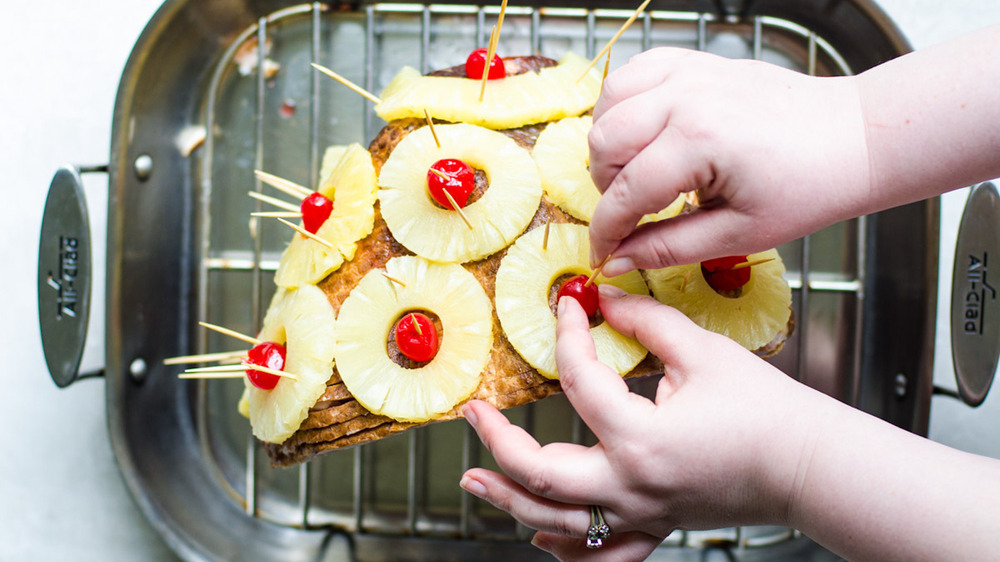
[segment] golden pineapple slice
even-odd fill
[[[423,127],[407,135],[395,148],[383,166],[378,179],[379,189],[378,195],[384,220],[395,239],[412,252],[434,261],[463,263],[484,258],[508,246],[524,231],[539,207],[542,190],[537,170],[527,151],[510,138],[498,132],[467,124],[449,124],[434,127],[441,145],[438,149],[429,127]],[[472,167],[484,170],[490,184],[481,198],[461,209],[473,227],[468,226],[457,211],[440,207],[432,200],[427,187],[427,172],[434,163],[443,158],[460,159]]]
[[[543,251],[544,228],[536,228],[522,236],[508,251],[496,273],[496,313],[508,339],[521,356],[544,376],[551,379],[559,379],[555,360],[556,318],[549,306],[550,290],[556,280],[566,274],[592,274],[589,264],[589,240],[587,227],[574,224],[551,224],[547,246]],[[647,350],[635,340],[622,335],[612,329],[605,321],[590,329],[600,361],[623,375],[632,370],[647,355]],[[614,278],[598,277],[595,282],[612,284],[634,294],[649,294],[640,273],[634,271]]]
[[[322,159],[319,177],[326,178],[330,176],[335,168],[336,168],[347,151],[349,145],[330,145],[325,151]]]
[[[740,296],[733,298],[719,294],[706,282],[700,263],[645,271],[653,295],[656,299],[679,310],[701,327],[727,336],[749,350],[757,350],[771,342],[778,334],[786,331],[791,312],[791,289],[783,277],[785,268],[778,252],[773,249],[761,253],[749,255],[747,261],[756,261],[773,257],[773,261],[752,266],[749,282],[741,288]]]
[[[572,53],[566,53],[556,66],[487,82],[483,102],[479,101],[481,81],[460,77],[423,76],[415,69],[405,66],[380,95],[381,102],[375,106],[376,113],[386,121],[410,117],[424,118],[424,109],[435,119],[473,124],[493,129],[515,128],[581,114],[594,106],[600,92],[601,78],[597,71],[591,70],[580,80],[588,61]]]
[[[294,290],[279,290],[265,316],[258,339],[281,344],[287,348],[284,371],[295,376],[296,380],[283,376],[272,390],[263,390],[254,386],[244,377],[246,406],[254,436],[265,442],[281,443],[295,432],[324,391],[333,371],[335,345],[335,315],[329,301],[320,289],[311,285],[304,285]]]
[[[423,422],[447,412],[471,395],[480,384],[481,374],[488,361],[493,341],[491,305],[486,293],[473,275],[457,264],[434,263],[416,256],[401,256],[388,261],[384,270],[373,270],[366,275],[343,303],[337,322],[337,364],[340,375],[349,392],[369,411],[406,422]],[[428,311],[437,315],[441,322],[440,347],[432,360],[418,368],[405,368],[392,360],[387,353],[388,338],[397,321],[407,312]],[[400,280],[402,284],[389,280],[387,276]]]
[[[575,218],[589,223],[600,198],[600,192],[594,184],[589,171],[589,148],[587,137],[592,125],[592,116],[566,118],[548,125],[538,137],[531,154],[538,167],[545,193],[552,202]],[[684,206],[685,197],[683,193],[659,213],[644,216],[639,224],[673,217],[680,213]]]
[[[328,150],[331,160],[340,154],[331,171],[321,183],[317,191],[333,201],[333,209],[330,216],[316,232],[317,236],[332,244],[332,248],[297,233],[282,256],[274,280],[279,287],[292,288],[308,284],[315,284],[340,267],[344,260],[352,259],[356,248],[356,242],[371,233],[374,225],[374,204],[376,197],[375,173],[370,154],[365,148],[355,143],[341,149],[335,147]]]

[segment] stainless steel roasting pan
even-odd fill
[[[546,558],[526,543],[531,532],[456,488],[463,467],[492,462],[463,422],[441,424],[333,454],[293,469],[273,470],[234,408],[240,387],[224,381],[178,381],[177,368],[162,366],[164,357],[232,348],[230,342],[205,334],[196,324],[200,318],[246,332],[254,332],[272,289],[270,273],[289,234],[270,224],[248,223],[256,167],[307,185],[316,179],[324,146],[352,142],[367,144],[381,125],[365,100],[310,70],[309,61],[325,64],[377,93],[404,63],[426,70],[459,64],[470,49],[484,45],[498,8],[446,2],[432,4],[303,4],[286,1],[166,1],[144,30],[125,68],[115,105],[109,175],[105,374],[110,437],[124,480],[149,520],[178,554],[187,560],[497,560]],[[936,199],[838,225],[780,248],[788,269],[798,329],[774,363],[788,374],[908,430],[927,433],[938,242]],[[656,1],[613,48],[613,67],[632,54],[657,45],[678,45],[738,57],[757,57],[821,76],[856,73],[910,50],[906,41],[879,8],[867,0]],[[558,0],[541,5],[511,4],[500,45],[503,53],[558,56],[568,49],[591,57],[635,9],[633,3]],[[56,325],[61,353],[45,349],[58,384],[67,385],[78,376],[72,350],[86,302],[87,227],[85,213],[64,226],[45,224],[41,252],[61,259],[39,277],[42,324]],[[671,535],[653,557],[668,560],[819,560],[833,557],[790,529],[746,528]],[[593,440],[561,396],[508,412],[543,440]],[[52,187],[71,200],[77,170],[63,170]],[[281,66],[273,76],[254,70],[268,60]],[[206,131],[204,145],[189,140]],[[57,208],[78,208],[64,201]]]

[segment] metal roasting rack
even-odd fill
[[[377,93],[405,62],[426,71],[463,62],[465,52],[485,44],[499,7],[446,4],[372,4],[354,12],[318,2],[289,7],[260,18],[231,42],[208,79],[203,115],[207,139],[192,172],[199,187],[193,237],[200,255],[196,276],[197,317],[255,334],[273,288],[270,278],[291,232],[273,224],[246,220],[261,204],[246,197],[246,190],[267,191],[251,172],[259,168],[307,185],[316,185],[324,148],[329,144],[370,141],[383,123],[372,112],[372,104],[308,67],[310,61],[330,67]],[[234,408],[242,387],[240,382],[198,381],[192,408],[204,458],[215,478],[247,515],[269,523],[301,529],[336,528],[355,535],[393,535],[465,541],[524,541],[532,533],[489,505],[457,490],[458,475],[470,466],[495,466],[471,429],[462,420],[429,426],[378,442],[332,453],[292,469],[270,469],[265,455]],[[782,247],[792,291],[797,328],[774,364],[799,380],[810,382],[812,353],[839,337],[838,349],[848,350],[834,367],[849,374],[828,390],[850,404],[859,402],[865,308],[867,221],[863,217]],[[847,75],[853,72],[843,56],[814,31],[781,18],[757,16],[745,19],[710,13],[646,11],[612,50],[612,69],[635,53],[662,45],[677,45],[731,56],[772,61],[814,75]],[[592,58],[633,10],[509,6],[500,43],[501,55],[539,53],[556,58],[568,49]],[[594,442],[590,433],[561,396],[509,411],[513,419],[546,441]],[[767,547],[799,537],[795,531],[781,528],[739,528],[705,532],[674,532],[664,543],[665,548],[722,546],[738,551]],[[256,42],[255,63],[261,70],[270,58],[282,65],[272,78],[257,70],[243,76],[234,59]],[[197,343],[199,353],[233,348],[230,341],[203,333]],[[649,380],[633,384],[638,393],[649,390]]]

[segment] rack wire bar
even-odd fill
[[[277,21],[300,16],[309,21],[309,60],[323,64],[323,33],[338,15],[319,1],[282,10],[260,19],[237,38],[215,69],[209,86],[205,120],[208,133],[201,179],[198,302],[199,318],[209,318],[209,277],[212,272],[243,271],[251,273],[250,308],[254,330],[259,332],[264,293],[263,276],[276,270],[277,256],[264,250],[262,228],[251,228],[250,250],[211,247],[212,205],[216,120],[221,88],[240,45],[255,38],[258,43],[255,93],[254,166],[263,169],[266,139],[264,127],[265,99],[271,92],[264,72],[269,34],[281,35]],[[518,524],[513,532],[490,533],[477,509],[478,500],[461,493],[452,524],[442,526],[427,510],[429,434],[418,428],[407,435],[405,509],[401,522],[384,521],[368,503],[377,501],[369,470],[378,460],[368,446],[353,447],[350,508],[331,522],[324,516],[322,524],[342,526],[347,531],[363,533],[371,529],[404,535],[442,533],[456,538],[518,540],[530,531]],[[658,46],[657,25],[676,25],[693,32],[694,43],[699,50],[710,50],[710,36],[717,26],[745,30],[750,23],[749,47],[752,58],[763,59],[769,45],[768,32],[776,31],[802,39],[807,51],[805,71],[815,76],[821,69],[819,60],[844,75],[851,72],[840,55],[816,33],[786,21],[768,17],[754,17],[750,22],[720,21],[714,14],[648,11],[640,19],[639,42],[643,50]],[[819,292],[854,295],[854,324],[852,368],[854,399],[860,386],[864,294],[867,223],[863,217],[854,222],[856,269],[852,274],[819,275],[812,271],[813,238],[808,236],[801,241],[801,271],[788,273],[789,283],[798,294],[797,355],[794,376],[804,380],[809,348],[809,319],[812,296]],[[421,68],[426,73],[432,63],[430,55],[438,33],[447,24],[436,21],[438,16],[471,18],[479,45],[487,40],[488,20],[499,12],[495,7],[403,4],[367,4],[363,12],[363,82],[367,90],[375,91],[380,75],[378,50],[387,24],[379,19],[384,16],[405,17],[416,32]],[[508,17],[526,19],[531,50],[539,53],[550,36],[582,41],[588,57],[593,56],[604,33],[597,20],[628,18],[632,11],[510,7]],[[328,492],[317,489],[311,463],[302,463],[297,474],[297,491],[292,518],[280,517],[260,509],[258,495],[263,492],[256,464],[259,447],[251,435],[245,451],[244,502],[247,515],[279,524],[311,528],[314,499]],[[716,539],[699,533],[676,532],[663,543],[668,546],[687,547],[713,541],[733,543],[740,549],[764,547],[800,536],[788,528],[762,534],[740,528],[722,531]],[[313,185],[318,184],[322,150],[321,77],[309,69],[308,170]],[[480,445],[472,428],[464,425],[459,461],[463,470],[479,464]],[[206,392],[204,381],[199,385],[198,424],[207,458],[211,458]],[[365,139],[371,139],[377,124],[370,101],[365,100],[365,115],[359,118]],[[590,432],[575,412],[568,439],[575,443],[586,443]],[[547,33],[545,18],[579,21],[579,27]],[[534,403],[523,410],[525,427],[535,434],[538,414]],[[214,468],[223,486],[234,490],[221,469]],[[203,333],[198,340],[201,351],[206,352],[207,338]],[[506,33],[525,35],[511,25]],[[261,193],[263,184],[255,179],[254,189]]]

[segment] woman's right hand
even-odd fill
[[[608,77],[594,112],[594,124],[589,136],[591,176],[603,194],[590,226],[593,266],[612,253],[614,257],[604,268],[605,275],[617,275],[636,268],[648,269],[695,262],[714,257],[763,251],[864,211],[868,199],[869,170],[864,119],[854,78],[815,78],[759,61],[727,59],[706,53],[662,47],[642,53]],[[640,216],[660,210],[681,193],[696,191],[701,207],[693,213],[636,228]]]

